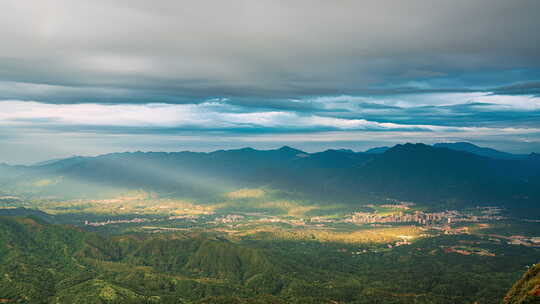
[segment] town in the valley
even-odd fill
[[[353,212],[339,216],[323,216],[301,217],[270,215],[263,212],[207,212],[203,214],[175,215],[159,217],[154,216],[148,217],[141,216],[130,218],[118,218],[99,221],[84,220],[84,226],[95,227],[129,224],[142,226],[144,231],[157,233],[167,231],[204,229],[230,232],[260,225],[284,225],[298,229],[326,230],[333,231],[340,225],[349,225],[353,229],[388,228],[406,226],[416,227],[422,231],[420,236],[425,237],[437,235],[463,235],[470,234],[472,225],[479,228],[488,227],[490,223],[506,220],[503,209],[495,206],[481,206],[464,210],[448,210],[436,212],[426,212],[415,208],[415,204],[411,202],[399,202],[397,203],[376,205],[372,204],[363,206],[374,211]],[[540,247],[540,237],[517,235],[506,236],[488,233],[487,237],[494,241],[507,244]],[[401,235],[394,241],[386,245],[391,248],[410,244],[413,237],[406,235]],[[445,248],[446,252],[455,252],[467,255],[467,250],[456,248]],[[471,254],[490,255],[482,251],[476,252],[472,251]],[[359,254],[363,252],[355,252]]]

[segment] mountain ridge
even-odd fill
[[[208,152],[134,152],[114,153],[91,157],[76,157],[37,167],[19,167],[5,166],[0,168],[0,185],[8,192],[21,192],[33,195],[63,195],[70,196],[103,194],[134,189],[140,189],[173,195],[197,197],[220,194],[242,188],[269,187],[306,194],[307,198],[318,201],[338,200],[353,203],[363,200],[393,198],[430,202],[434,205],[456,200],[464,204],[497,202],[506,206],[521,208],[530,207],[540,209],[536,204],[540,197],[540,158],[534,154],[524,159],[499,159],[443,147],[436,147],[419,143],[398,144],[383,153],[352,152],[348,150],[328,150],[312,154],[286,146],[271,150],[258,150],[249,148]]]
[[[514,159],[512,160],[521,159],[525,159],[530,155],[522,154],[515,154],[509,153],[486,147],[481,147],[468,142],[454,142],[452,143],[437,143],[432,146],[439,148],[446,148],[459,151],[463,151],[471,153],[482,156],[498,159]]]
[[[222,149],[206,152],[199,152],[186,150],[180,151],[165,152],[155,151],[132,151],[107,153],[94,156],[73,156],[65,158],[60,158],[43,161],[28,165],[14,165],[6,163],[0,163],[0,166],[15,167],[36,167],[49,166],[61,162],[75,162],[86,159],[121,156],[124,155],[150,154],[178,155],[185,154],[201,155],[206,154],[239,153],[261,152],[272,153],[282,152],[283,153],[312,155],[313,154],[323,153],[331,151],[339,151],[355,153],[377,154],[381,154],[397,146],[406,144],[397,144],[393,146],[383,146],[371,148],[364,151],[356,152],[351,149],[328,149],[323,151],[313,152],[308,152],[285,145],[279,148],[271,149],[257,149],[250,147],[246,147],[235,149]],[[461,151],[492,158],[501,159],[510,159],[514,160],[538,157],[539,153],[533,152],[526,154],[514,154],[487,147],[483,147],[467,142],[443,142],[432,144],[433,147],[440,148],[445,148],[457,151]]]

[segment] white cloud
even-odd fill
[[[499,130],[503,132],[511,132],[524,129],[516,128],[455,127],[419,124],[411,124],[373,121],[359,118],[348,119],[344,118],[327,117],[313,114],[304,114],[287,111],[255,111],[242,113],[242,107],[236,106],[214,101],[205,102],[200,104],[151,104],[129,105],[79,104],[67,104],[59,105],[34,102],[10,101],[2,101],[0,105],[0,124],[6,126],[16,126],[30,128],[36,127],[43,128],[61,126],[83,126],[157,128],[180,128],[221,129],[225,131],[229,129],[254,128],[299,129],[316,131],[320,129],[353,130],[407,130],[440,132],[441,131],[466,132],[488,130]]]
[[[116,151],[137,150],[169,151],[188,150],[206,151],[227,148],[237,148],[249,145],[260,148],[274,148],[284,144],[288,144],[311,151],[338,147],[363,149],[378,145],[391,145],[397,143],[421,141],[427,143],[442,141],[503,141],[512,147],[537,147],[540,134],[540,128],[498,127],[457,127],[381,122],[358,118],[348,119],[285,111],[242,112],[246,108],[227,104],[217,99],[199,104],[178,105],[164,104],[117,105],[90,104],[60,105],[18,101],[0,101],[0,148],[2,152],[0,161],[30,162],[79,154],[98,154]],[[255,129],[255,132],[241,132]]]
[[[479,96],[473,99],[476,102],[492,104],[497,106],[491,106],[490,109],[495,110],[540,110],[540,98],[536,96],[528,95],[495,95],[487,94],[482,96]]]

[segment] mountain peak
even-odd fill
[[[365,153],[376,154],[384,153],[385,152],[391,148],[387,146],[380,146],[382,147],[377,147],[371,148],[365,151]]]
[[[257,150],[251,147],[245,147],[243,148],[238,149],[238,151],[247,151],[252,152],[250,151],[255,151]]]
[[[495,149],[486,147],[481,147],[471,143],[467,142],[455,142],[453,143],[438,143],[433,145],[433,147],[438,148],[445,148],[453,150],[467,152],[486,157],[497,159],[519,159],[526,158],[522,155],[512,154],[510,153],[499,151]]]
[[[296,153],[294,154],[302,153],[306,153],[302,151],[291,147],[286,145],[278,149],[277,150],[277,151],[291,153]]]
[[[398,144],[391,148],[387,150],[390,151],[415,151],[422,150],[422,151],[426,150],[430,150],[431,147],[425,144],[421,143],[406,143],[404,144]]]

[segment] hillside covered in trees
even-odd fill
[[[536,264],[530,268],[518,282],[511,288],[507,294],[504,299],[504,304],[527,304],[540,303],[540,264]]]
[[[420,240],[410,247],[359,256],[351,255],[353,250],[361,250],[362,245],[309,241],[276,241],[229,239],[215,233],[180,233],[100,235],[69,226],[51,224],[35,217],[17,217],[5,216],[0,218],[0,298],[5,303],[223,303],[469,303],[498,303],[508,289],[522,273],[522,263],[532,263],[540,259],[540,254],[525,248],[507,246],[493,250],[498,256],[466,256],[448,253],[440,249],[453,242],[478,242],[474,236],[452,236]]]

